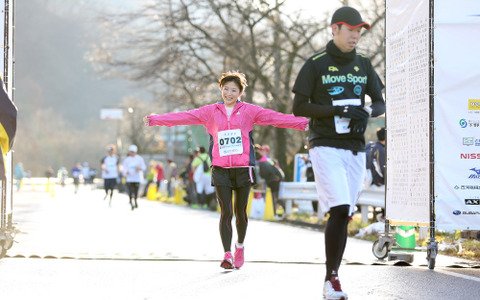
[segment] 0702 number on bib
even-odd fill
[[[235,154],[239,154],[243,153],[243,146],[241,133],[241,129],[235,129],[233,130],[227,130],[218,132],[218,138],[219,152],[220,156],[226,156]]]

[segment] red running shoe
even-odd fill
[[[324,297],[324,299],[331,300],[347,300],[348,298],[347,294],[342,291],[340,283],[338,276],[332,276],[330,280],[326,281],[325,281],[323,293]]]

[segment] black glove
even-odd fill
[[[358,133],[362,134],[366,131],[368,120],[368,118],[363,120],[359,120],[351,119],[351,120],[348,127],[350,128],[352,133]]]
[[[369,115],[362,107],[358,106],[352,106],[348,105],[350,106],[335,106],[335,115],[338,115],[342,117],[349,118],[353,120],[368,120]]]

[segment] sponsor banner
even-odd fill
[[[436,225],[438,229],[451,230],[480,230],[480,92],[477,87],[480,80],[480,62],[470,58],[478,56],[480,40],[470,38],[480,32],[480,7],[475,1],[465,0],[458,0],[453,2],[448,0],[436,0],[434,4],[434,102],[435,137],[434,142],[435,166],[434,164]],[[452,55],[452,44],[457,49],[462,49],[462,55]]]
[[[387,153],[386,218],[399,223],[405,222],[426,223],[430,221],[430,146],[430,106],[429,57],[430,53],[429,26],[429,1],[425,0],[414,1],[396,0],[388,0],[386,4],[386,119],[387,135],[386,139]]]
[[[121,120],[123,117],[123,109],[119,108],[102,108],[100,111],[100,118],[103,120],[112,120],[117,119]]]

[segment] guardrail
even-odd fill
[[[279,200],[282,200],[286,201],[286,213],[287,215],[291,214],[292,201],[297,200],[318,201],[318,195],[316,189],[315,182],[281,182],[279,192]],[[363,189],[357,204],[357,205],[361,207],[361,215],[363,224],[368,222],[368,206],[385,208],[385,191],[381,189],[370,189]]]

